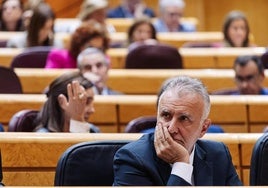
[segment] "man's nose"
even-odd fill
[[[171,120],[167,126],[168,130],[170,134],[178,133],[178,129],[176,125],[176,122],[173,120],[172,122]]]

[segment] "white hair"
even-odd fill
[[[185,3],[184,0],[159,0],[159,9],[161,12],[165,11],[165,8],[167,7],[174,6],[172,7],[176,6],[175,7],[183,8],[185,7]]]
[[[93,54],[101,54],[103,56],[104,60],[104,62],[108,65],[109,63],[107,59],[105,54],[100,50],[97,48],[91,47],[89,47],[85,49],[81,52],[79,54],[77,58],[77,67],[80,68],[81,68],[82,63],[84,56],[90,55]]]

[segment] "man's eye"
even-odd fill
[[[162,113],[162,117],[165,119],[169,119],[170,118],[170,114],[168,113]]]
[[[189,118],[186,116],[180,116],[179,119],[181,121],[189,121]]]

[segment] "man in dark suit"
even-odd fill
[[[151,17],[155,17],[155,13],[154,12],[152,9],[148,8],[143,4],[142,0],[122,0],[122,4],[117,7],[108,11],[107,16],[109,18],[139,18],[144,16]]]
[[[242,185],[234,167],[232,161],[228,148],[222,143],[200,139],[206,132],[212,121],[208,118],[210,110],[210,101],[209,96],[205,87],[199,80],[184,76],[181,76],[168,79],[162,87],[158,95],[157,105],[158,109],[157,116],[157,123],[155,133],[147,134],[143,135],[140,139],[125,146],[118,150],[114,158],[114,186],[123,186],[127,185],[132,186],[185,186],[189,185],[202,186],[219,186]]]

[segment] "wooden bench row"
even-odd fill
[[[106,18],[106,23],[113,26],[115,28],[116,32],[124,32],[126,33],[131,25],[134,23],[134,19],[130,18]],[[74,25],[75,24],[76,26],[79,21],[79,19],[75,18],[56,18],[55,23],[55,27],[58,28]],[[198,19],[194,17],[184,17],[179,20],[183,23],[189,23],[193,25],[197,28],[198,28]],[[152,22],[154,22],[154,19],[152,19]]]
[[[57,162],[64,151],[69,147],[74,144],[86,141],[120,140],[137,140],[142,134],[110,134],[66,133],[0,133],[0,146],[2,155],[3,177],[3,182],[8,186],[53,186],[54,182],[55,169]],[[262,134],[228,134],[206,134],[204,138],[223,142],[228,146],[231,153],[233,162],[240,177],[244,184],[245,185],[249,185],[249,172],[251,155],[252,149],[256,141]]]
[[[265,96],[211,96],[211,102],[212,104],[210,116],[212,123],[221,125],[225,131],[231,133],[235,132],[239,133],[262,132],[265,126],[268,125],[268,98]],[[96,112],[91,116],[89,121],[99,126],[102,132],[111,133],[117,133],[124,132],[126,126],[129,121],[140,116],[156,115],[156,95],[124,95],[120,96],[95,96],[94,104]],[[24,94],[1,94],[0,97],[0,121],[5,125],[7,125],[11,117],[17,112],[23,109],[40,109],[46,99],[45,95],[41,94],[32,95]]]
[[[220,89],[227,88],[235,88],[236,86],[234,80],[235,72],[231,69],[183,69],[175,70],[167,69],[163,70],[155,69],[145,69],[141,70],[131,69],[110,69],[109,73],[108,86],[113,89],[120,91],[125,94],[140,94],[144,95],[146,94],[153,95],[157,93],[162,83],[167,79],[174,76],[181,75],[186,75],[197,78],[201,79],[206,86],[209,92],[212,92]],[[77,71],[77,69],[36,69],[32,69],[16,68],[15,71],[19,77],[22,84],[24,94],[38,94],[42,93],[47,86],[57,77],[62,74],[66,72],[73,71]],[[264,81],[264,86],[268,87],[268,69],[265,72],[267,78]]]
[[[178,50],[182,56],[184,69],[202,69],[206,68],[227,69],[232,68],[235,58],[240,55],[255,55],[260,56],[267,50],[263,47],[254,47],[250,48],[182,48]],[[107,54],[111,57],[111,68],[116,69],[121,69],[125,67],[125,61],[128,50],[125,48],[115,48],[107,50]],[[0,53],[0,66],[10,67],[12,59],[17,55],[23,51],[23,49],[1,48]]]

